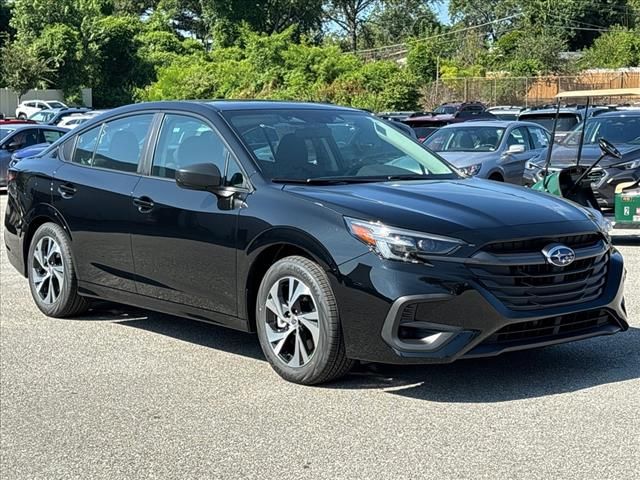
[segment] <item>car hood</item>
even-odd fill
[[[553,146],[551,166],[553,167],[564,168],[575,165],[577,157],[577,147],[567,147],[560,145]],[[604,167],[614,163],[619,163],[627,160],[631,161],[640,157],[640,145],[620,144],[615,147],[623,154],[623,158],[619,160],[609,156],[606,157],[598,164]],[[581,165],[591,165],[601,156],[601,149],[596,145],[590,144],[583,146],[580,162]],[[546,157],[546,151],[541,157],[543,164]]]
[[[456,180],[387,182],[343,185],[316,186],[286,185],[283,190],[304,197],[323,207],[330,208],[343,215],[374,221],[380,221],[388,225],[413,230],[445,235],[453,235],[471,242],[486,241],[496,238],[518,238],[545,234],[545,229],[533,226],[537,224],[555,224],[551,230],[552,234],[593,231],[595,228],[588,210],[560,198],[520,187],[487,180],[471,178]]]
[[[19,150],[14,153],[14,158],[18,159],[22,159],[28,157],[34,156],[40,153],[50,146],[47,142],[42,144],[38,144],[23,148]]]
[[[498,154],[496,151],[491,152],[435,152],[456,167],[464,167],[481,163],[495,159]]]

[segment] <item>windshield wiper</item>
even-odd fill
[[[320,185],[348,184],[359,183],[369,183],[390,181],[397,180],[423,180],[428,178],[428,175],[411,174],[413,175],[397,175],[375,176],[361,176],[339,177],[320,177],[303,179],[273,178],[271,182],[278,183],[292,183],[297,184]]]

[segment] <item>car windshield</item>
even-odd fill
[[[5,127],[0,127],[0,140],[4,139],[5,137],[14,131],[15,131],[15,128]]]
[[[394,127],[364,112],[346,112],[323,109],[300,109],[276,110],[254,110],[230,111],[222,113],[251,151],[265,176],[275,181],[336,182],[347,182],[378,181],[421,178],[454,178],[458,176],[448,164]]]
[[[49,101],[48,103],[51,109],[52,108],[65,108],[65,105],[59,102],[55,101]]]
[[[434,111],[434,113],[442,114],[446,114],[450,115],[455,113],[456,111],[456,107],[452,106],[438,106]]]
[[[502,127],[478,126],[464,126],[466,127],[446,128],[440,129],[432,135],[425,141],[425,145],[430,149],[437,152],[452,152],[456,151],[467,152],[486,152],[495,151],[498,147],[506,129]]]
[[[30,116],[29,119],[38,122],[47,122],[51,120],[55,115],[55,112],[47,111],[39,111]]]
[[[555,117],[555,113],[549,113],[547,114],[538,114],[520,115],[519,120],[531,122],[535,123],[543,127],[549,131],[552,131]],[[581,121],[577,115],[569,113],[559,113],[556,129],[557,132],[566,132],[571,130]]]
[[[640,144],[640,116],[595,117],[588,120],[584,140],[584,144],[596,144],[600,138],[604,138],[614,144]],[[584,123],[581,123],[567,136],[563,143],[566,145],[579,145],[581,133],[583,128]]]

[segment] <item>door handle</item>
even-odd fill
[[[142,197],[135,197],[133,200],[134,205],[137,207],[140,213],[147,213],[151,211],[154,207],[154,202],[148,197],[144,196]]]
[[[61,184],[58,188],[58,192],[61,196],[64,199],[68,199],[74,196],[77,191],[77,190],[73,185],[66,183],[68,184]]]

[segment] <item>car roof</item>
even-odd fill
[[[524,126],[541,127],[537,124],[532,122],[515,121],[505,120],[471,120],[464,122],[451,124],[441,127],[443,129],[463,128],[484,127],[501,127],[506,128],[512,126],[516,127],[519,126]]]
[[[598,115],[597,118],[608,117],[636,117],[640,116],[640,110],[614,110],[609,112],[603,113]]]

